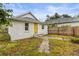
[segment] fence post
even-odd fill
[[[72,29],[73,34],[71,35],[75,36],[75,31],[73,26]]]
[[[58,28],[58,36],[59,34],[59,26]]]

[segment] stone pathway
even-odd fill
[[[44,40],[43,41],[39,48],[39,52],[41,52],[50,53],[49,48],[49,42],[47,37],[40,37]]]

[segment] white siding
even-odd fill
[[[34,23],[29,23],[29,30],[27,31],[25,31],[25,22],[22,22],[14,21],[12,22],[13,26],[9,27],[8,30],[9,34],[10,34],[12,42],[14,40],[16,40],[26,38],[28,38],[33,37],[34,33]],[[42,29],[42,25],[40,24],[38,24],[38,34],[44,34],[42,35],[47,34],[48,34],[48,29],[47,25],[44,25],[44,29]]]
[[[48,29],[47,25],[44,25],[44,29],[42,29],[42,25],[40,24],[38,24],[38,34],[48,34]]]
[[[58,27],[63,26],[67,26],[65,25],[72,26],[79,26],[79,23],[65,23],[63,24],[58,24]]]
[[[11,40],[15,40],[20,39],[32,37],[34,32],[34,24],[33,23],[29,23],[29,30],[27,31],[25,31],[25,22],[19,22],[16,21],[12,22],[13,26],[11,28],[10,26],[8,31],[11,37]]]

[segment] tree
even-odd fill
[[[57,13],[55,13],[55,18],[60,18],[61,16]]]
[[[49,15],[46,16],[48,21],[49,19],[50,21],[50,16]]]
[[[63,14],[62,17],[65,18],[71,18],[71,16],[67,14]]]
[[[79,15],[76,16],[79,17]]]
[[[49,18],[51,19],[56,19],[62,17],[57,13],[54,14],[54,15]]]
[[[13,10],[11,9],[6,9],[4,4],[0,3],[0,27],[4,26],[3,25],[7,26],[11,24],[10,23],[12,15]]]
[[[55,19],[55,17],[53,16],[51,16],[50,19]]]

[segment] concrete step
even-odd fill
[[[32,36],[36,37],[40,37],[45,35],[43,34],[35,34]]]

